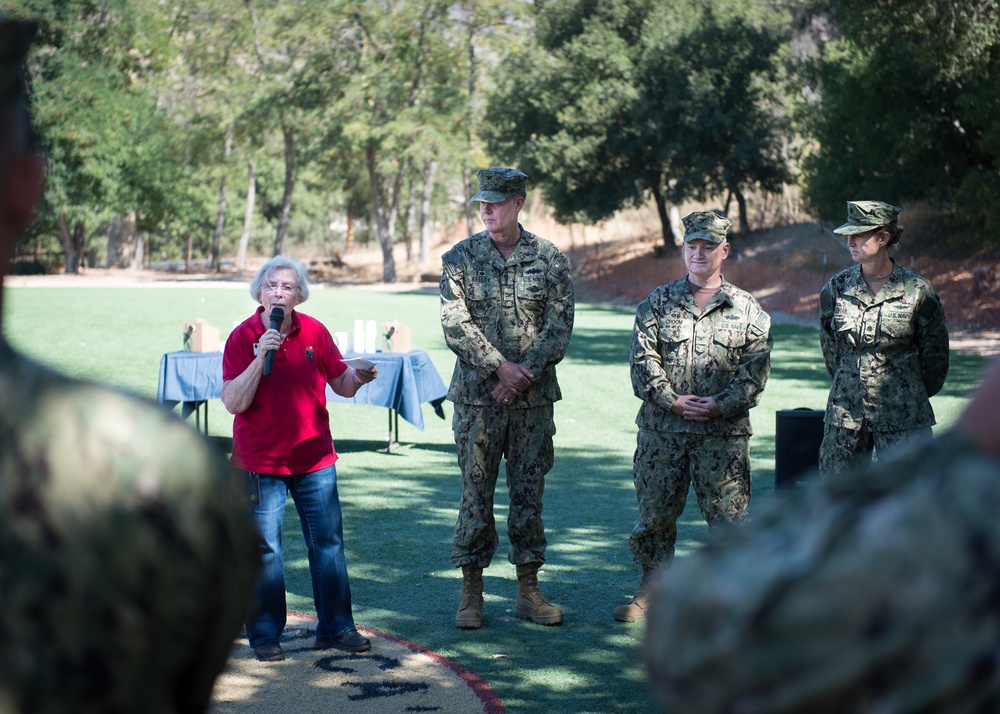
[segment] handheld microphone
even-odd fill
[[[270,314],[270,329],[280,330],[284,317],[284,310],[280,307],[274,307]],[[266,376],[270,375],[273,367],[275,351],[271,349],[265,356],[263,375]]]

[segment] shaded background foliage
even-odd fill
[[[911,0],[889,3],[869,3],[862,0],[842,0],[829,4],[828,13],[840,35],[824,45],[817,64],[821,100],[817,102],[809,125],[818,150],[804,160],[807,194],[821,216],[838,216],[845,191],[878,195],[897,203],[920,198],[954,214],[960,227],[985,239],[1000,226],[994,209],[1000,177],[998,130],[1000,95],[987,79],[1000,69],[1000,18],[997,2],[926,2]]]
[[[206,258],[213,267],[279,251],[306,257],[348,250],[350,239],[381,245],[385,282],[396,280],[392,246],[405,242],[408,260],[427,260],[433,236],[463,219],[469,232],[478,228],[465,198],[474,190],[474,169],[497,164],[517,164],[541,190],[548,207],[560,221],[600,222],[624,207],[655,203],[665,248],[677,240],[677,208],[685,202],[715,203],[739,220],[741,231],[808,216],[830,222],[841,220],[845,200],[866,197],[928,206],[955,237],[995,243],[1000,217],[990,208],[1000,200],[1000,97],[992,81],[1000,69],[1000,0],[897,0],[889,4],[849,0],[468,0],[375,0],[369,3],[305,0],[3,0],[0,11],[40,20],[40,41],[30,60],[39,132],[50,161],[48,198],[23,252],[75,271],[80,263],[142,266],[155,259]],[[770,216],[755,215],[747,199],[782,198]]]

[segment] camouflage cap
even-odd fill
[[[496,167],[479,170],[477,174],[480,190],[471,198],[470,202],[500,203],[516,195],[525,194],[527,175],[513,168]]]
[[[683,224],[685,228],[684,243],[694,240],[704,240],[721,245],[726,239],[727,233],[732,224],[730,220],[719,215],[713,211],[696,211],[683,218]]]
[[[27,86],[26,59],[37,30],[37,22],[6,19],[0,11],[0,103],[9,103],[26,99],[28,95]]]
[[[847,222],[835,229],[834,233],[842,235],[852,235],[869,231],[888,225],[896,220],[901,209],[888,203],[877,201],[847,201],[847,207],[848,213]]]

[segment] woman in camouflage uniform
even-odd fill
[[[929,438],[935,421],[929,398],[941,390],[948,370],[949,344],[943,309],[933,287],[919,275],[897,264],[887,253],[899,240],[903,230],[898,224],[899,207],[876,201],[848,202],[848,221],[834,232],[847,237],[847,244],[857,265],[834,276],[821,291],[820,339],[826,367],[832,379],[819,458],[820,473],[825,477],[835,476],[869,459],[873,460],[905,442]]]

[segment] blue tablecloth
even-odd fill
[[[422,402],[430,402],[439,416],[445,418],[441,405],[448,390],[426,352],[412,351],[407,353],[378,353],[361,355],[376,363],[379,377],[374,381],[361,387],[354,398],[345,398],[335,394],[330,387],[326,388],[328,403],[344,402],[384,407],[395,410],[408,422],[422,430],[424,425],[421,407]],[[187,418],[202,402],[220,397],[222,386],[222,352],[200,353],[180,351],[164,354],[161,360],[157,400],[172,409],[182,403],[182,415]],[[360,355],[349,353],[348,357]]]
[[[157,401],[172,409],[179,403],[182,404],[182,416],[186,418],[203,402],[220,397],[222,388],[222,351],[202,353],[178,351],[164,354],[161,358],[157,397]]]
[[[382,352],[371,354],[347,353],[345,357],[363,356],[376,364],[378,375],[376,380],[360,388],[354,397],[347,398],[337,395],[328,385],[327,390],[328,402],[344,402],[393,408],[408,422],[422,430],[424,425],[421,407],[422,402],[430,402],[439,416],[445,418],[441,405],[447,393],[447,388],[426,352],[422,351],[412,351],[407,353],[388,353]]]

